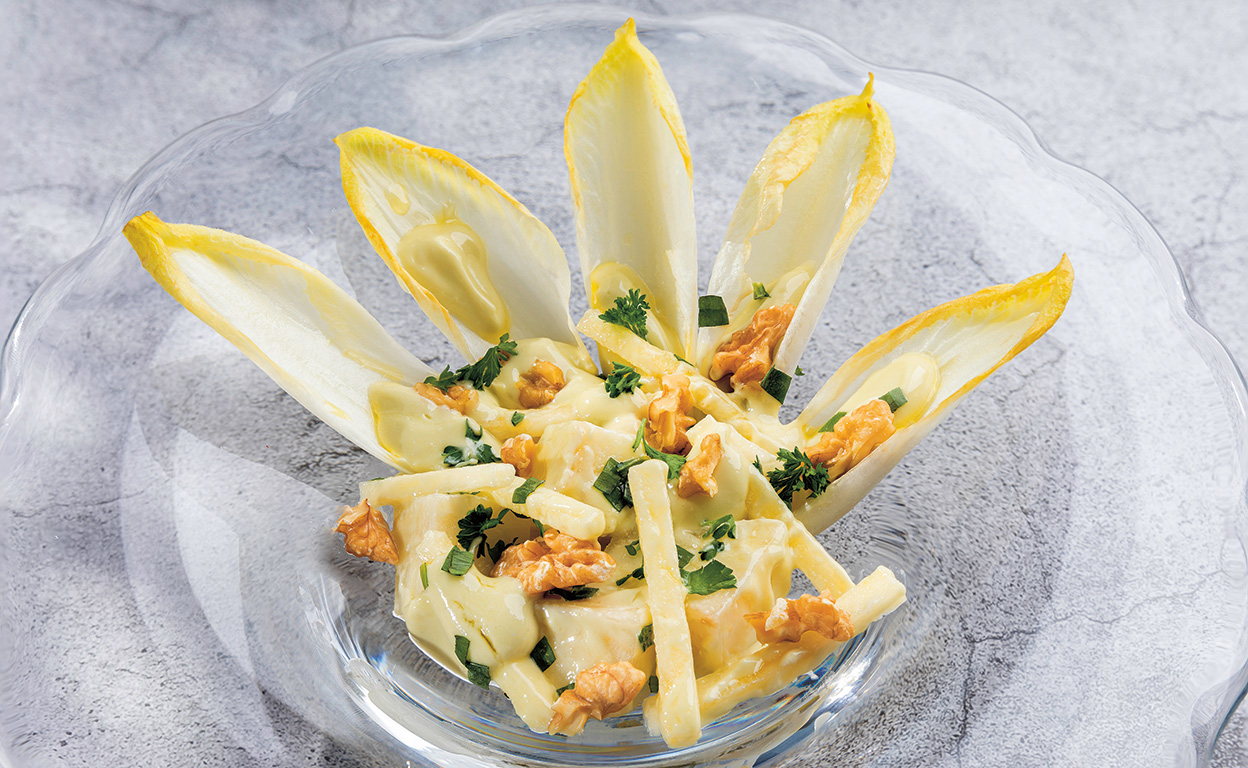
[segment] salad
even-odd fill
[[[580,265],[590,309],[575,325],[567,310],[572,274],[558,240],[523,205],[478,170],[454,155],[366,126],[337,137],[346,200],[372,245],[425,313],[465,358],[464,366],[435,371],[401,347],[357,301],[310,266],[254,240],[207,227],[166,223],[149,211],[129,221],[124,231],[145,267],[172,296],[243,351],[307,409],[398,473],[362,483],[357,503],[343,509],[335,527],[349,553],[392,565],[396,570],[395,611],[420,649],[472,684],[500,689],[534,731],[574,736],[589,722],[641,709],[648,727],[673,747],[696,743],[703,727],[747,699],[781,690],[905,601],[905,585],[884,566],[855,581],[814,536],[846,513],[979,382],[1046,332],[1065,309],[1073,279],[1069,261],[1015,284],[991,287],[930,309],[875,338],[845,362],[792,422],[781,422],[779,411],[852,240],[887,184],[894,154],[892,128],[869,79],[861,93],[811,107],[776,135],[746,183],[704,295],[698,296],[690,154],[676,101],[654,56],[641,44],[630,19],[572,96],[564,127]],[[794,571],[803,573],[815,591],[791,597]]]

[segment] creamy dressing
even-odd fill
[[[415,226],[402,237],[396,249],[396,258],[402,266],[421,286],[434,295],[444,308],[462,325],[483,339],[495,340],[508,331],[510,323],[507,307],[489,276],[486,248],[479,236],[465,223],[445,211],[436,221]]]
[[[408,472],[421,472],[444,468],[443,450],[451,445],[467,453],[473,451],[477,442],[489,444],[496,456],[501,448],[500,442],[487,432],[483,432],[479,424],[446,406],[438,405],[416,392],[413,387],[389,381],[379,381],[370,386],[368,393],[376,434],[380,445],[392,455],[399,466]],[[478,439],[468,438],[468,425],[482,436]]]
[[[941,383],[940,367],[935,358],[926,353],[908,353],[900,356],[870,375],[857,390],[835,410],[848,413],[867,402],[880,397],[895,388],[900,388],[907,399],[906,403],[894,413],[894,425],[899,429],[916,423],[932,404]],[[820,425],[812,425],[817,429]]]

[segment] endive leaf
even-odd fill
[[[651,309],[647,336],[658,346],[686,358],[692,351],[696,318],[696,246],[690,157],[684,127],[672,92],[654,56],[638,40],[632,19],[617,30],[615,39],[575,91],[566,116],[564,138],[575,212],[580,263],[590,306],[600,312],[610,308],[614,298],[634,288],[645,294]]]
[[[422,309],[468,360],[476,360],[506,332],[515,340],[542,337],[581,346],[568,313],[570,273],[564,253],[550,230],[497,184],[456,156],[371,128],[358,128],[337,137],[344,190],[349,204],[371,243]]]
[[[378,442],[368,395],[370,385],[381,380],[412,385],[434,372],[400,346],[362,306],[314,268],[263,244],[225,231],[185,224],[167,224],[149,211],[129,221],[123,230],[147,271],[175,299],[248,356],[298,402],[353,443],[383,461],[398,467],[393,457]]]
[[[774,366],[791,376],[835,282],[850,243],[866,219],[888,181],[894,155],[894,141],[889,118],[873,98],[873,79],[869,79],[862,93],[815,106],[795,118],[774,138],[749,178],[731,220],[710,280],[709,293],[722,297],[729,310],[730,322],[725,326],[702,329],[699,338],[699,369],[708,371],[713,353],[731,333],[748,324],[756,311],[766,306],[795,303],[797,310],[775,355]]]
[[[835,414],[848,409],[870,378],[868,396],[878,396],[891,388],[871,378],[904,355],[921,355],[939,368],[931,391],[921,398],[926,407],[902,425],[902,410],[897,411],[899,429],[857,465],[831,484],[825,493],[793,511],[813,532],[827,528],[859,502],[907,453],[947,415],[953,405],[990,374],[1042,336],[1061,315],[1071,295],[1074,272],[1066,256],[1049,272],[1034,275],[1016,284],[991,287],[928,310],[874,339],[846,361],[821,389],[796,421],[809,438]]]

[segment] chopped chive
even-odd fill
[[[543,484],[543,481],[537,478],[529,477],[513,492],[512,498],[512,502],[518,504],[525,503],[527,499],[539,486]]]
[[[698,303],[698,327],[715,327],[727,325],[729,321],[728,313],[723,298],[716,295],[699,296]]]
[[[429,585],[428,572],[428,562],[422,562],[420,569],[420,576],[422,584],[422,587],[427,589]]]
[[[657,693],[659,688],[659,681],[657,677],[652,675],[648,680],[648,688],[651,693]]]
[[[753,300],[762,300],[770,297],[769,293],[762,282],[755,282],[753,285]]]
[[[544,524],[538,519],[534,518],[533,521],[537,528],[540,536],[544,536],[546,528]]]
[[[556,657],[552,647],[547,638],[544,635],[529,654],[541,671],[545,671],[556,662]]]
[[[642,628],[638,635],[638,641],[643,652],[654,645],[654,635],[653,624],[651,623]]]
[[[801,377],[807,374],[802,369],[799,364],[795,369],[794,375],[797,377]]]
[[[830,418],[818,431],[819,433],[832,432],[839,421],[848,414],[844,411],[839,411]]]
[[[901,407],[906,404],[907,399],[900,387],[891,390],[883,395],[879,398],[888,404],[892,412],[896,412]]]
[[[557,696],[561,696],[563,692],[575,689],[575,681],[566,685],[556,689]]]
[[[469,681],[480,687],[488,689],[491,681],[489,666],[469,661],[470,641],[466,636],[455,635],[455,652],[457,657],[464,666],[468,674]]]
[[[783,404],[786,397],[791,381],[791,377],[786,373],[778,369],[773,367],[767,373],[761,383],[761,388],[779,402]]]
[[[624,546],[629,555],[634,556],[638,554],[640,545],[638,541],[633,542]]]
[[[634,579],[641,580],[645,578],[644,565],[638,567],[615,582],[616,586],[621,586],[626,583],[629,579]]]
[[[511,422],[513,426],[518,424],[525,419],[525,414],[517,411],[512,414],[511,418]]]
[[[461,576],[467,573],[472,567],[474,562],[474,558],[472,554],[458,547],[453,547],[448,552],[441,569],[446,572],[456,576]]]

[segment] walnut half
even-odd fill
[[[522,408],[529,409],[541,407],[551,402],[557,394],[566,384],[564,373],[558,366],[545,360],[537,359],[529,370],[520,375],[517,384],[519,402]]]
[[[553,714],[547,732],[571,735],[581,732],[589,717],[601,720],[608,715],[626,709],[640,692],[647,679],[645,673],[627,662],[601,663],[581,672],[576,676],[574,688],[564,691],[552,707]]]
[[[734,388],[761,382],[771,368],[775,352],[784,336],[795,313],[795,307],[792,303],[761,308],[745,328],[737,331],[714,353],[708,376],[717,381],[730,373]]]
[[[530,478],[536,455],[536,444],[532,437],[526,434],[522,434],[505,440],[501,448],[501,460],[505,463],[512,465],[515,469],[517,476],[524,478]]]
[[[712,497],[717,493],[718,488],[713,474],[723,455],[721,438],[719,434],[709,434],[702,439],[699,453],[683,465],[679,473],[677,492],[681,498],[688,498],[700,492]]]
[[[830,478],[834,480],[847,472],[863,460],[881,444],[896,432],[891,408],[884,400],[874,399],[856,408],[837,422],[832,432],[820,433],[818,442],[809,449],[808,454],[812,462],[824,464],[828,469]]]
[[[608,553],[602,551],[597,541],[586,541],[548,528],[543,537],[510,546],[502,554],[492,570],[492,577],[511,576],[519,580],[524,590],[530,594],[540,594],[551,589],[562,589],[606,580],[614,573],[615,561]]]
[[[803,595],[796,599],[780,598],[769,612],[748,612],[743,618],[755,629],[759,641],[764,643],[797,642],[807,630],[816,632],[831,640],[845,642],[852,638],[855,633],[850,617],[836,606],[834,601],[825,594],[818,595]]]
[[[458,384],[451,385],[445,392],[438,388],[422,382],[414,385],[416,392],[438,405],[442,405],[460,413],[464,414],[476,407],[478,400],[478,394],[474,389]]]
[[[695,423],[695,419],[688,415],[693,405],[689,377],[679,374],[668,374],[661,378],[661,393],[652,400],[648,406],[645,439],[653,448],[665,453],[682,454],[691,446],[685,431]]]
[[[399,559],[391,532],[380,510],[372,508],[366,500],[362,500],[356,507],[344,507],[334,532],[344,533],[345,548],[348,553],[357,557],[366,557],[374,561],[397,565]]]

